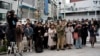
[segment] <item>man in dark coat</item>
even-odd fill
[[[15,42],[16,40],[15,36],[16,38],[15,33],[16,24],[18,20],[16,15],[15,14],[14,10],[12,10],[8,12],[7,15],[7,21],[8,25],[7,30],[7,39],[9,44],[7,45],[10,45],[10,42]]]
[[[40,22],[39,22],[37,27],[36,27],[34,31],[35,31],[35,51],[38,53],[43,52],[43,40],[44,30]]]
[[[45,49],[49,48],[48,47],[48,29],[47,25],[44,25],[44,37],[43,44]]]
[[[86,44],[86,42],[88,34],[88,25],[84,22],[82,25],[82,29],[81,33],[83,34],[81,34],[82,40],[82,45],[85,46]]]

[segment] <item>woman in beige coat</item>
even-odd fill
[[[53,35],[56,34],[56,30],[54,26],[54,24],[51,24],[49,29],[48,30],[48,38],[49,36],[48,41],[48,45],[51,50],[53,46],[54,47],[56,44],[56,42],[52,40],[54,39],[51,37],[55,36]]]
[[[71,23],[68,23],[65,29],[66,35],[66,42],[68,46],[68,49],[71,49],[71,45],[73,44],[73,38],[72,34],[74,30],[72,26],[71,27]]]

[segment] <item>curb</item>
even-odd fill
[[[0,55],[4,55],[8,53],[6,52],[1,52]]]

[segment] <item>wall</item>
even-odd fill
[[[83,1],[72,3],[67,4],[65,8],[66,8],[66,13],[69,12],[67,13],[71,12],[84,11],[91,11],[100,10],[100,3],[96,4],[92,1],[96,1],[94,0],[86,0],[84,1]],[[64,13],[64,9],[62,7],[61,13]],[[72,10],[73,7],[74,10]],[[71,10],[68,10],[69,9]]]
[[[10,11],[12,7],[11,6],[12,2],[13,4],[12,0],[0,0],[1,1],[3,1],[9,3],[9,5],[7,5],[11,8],[7,9],[0,8],[0,19],[1,21],[6,19],[6,14],[9,9]]]
[[[83,0],[70,0],[70,2],[78,2]]]
[[[65,12],[63,8],[62,7],[61,13],[76,13],[83,12],[83,13],[84,14],[84,12],[94,11],[100,11],[100,0],[83,0],[85,1],[74,2],[67,4],[65,8],[66,8],[66,10]],[[96,18],[96,19],[100,18],[100,16],[99,15],[95,15],[95,12],[94,15],[90,15],[86,14],[87,15],[76,15],[66,16],[66,19],[70,19],[71,20],[75,19],[75,20],[84,18],[85,19],[89,18],[87,19]],[[98,1],[98,3],[94,3],[94,1]]]
[[[22,1],[30,5],[34,6],[35,4],[35,0],[24,0]]]
[[[80,20],[84,18],[85,19],[89,19],[90,21],[93,17],[95,20],[95,15],[88,15],[90,16],[85,15],[81,15],[79,16],[66,16],[65,19],[68,20]]]

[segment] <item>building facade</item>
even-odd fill
[[[6,12],[9,10],[11,10],[13,1],[11,0],[0,0],[0,21],[3,20],[7,19],[6,18]]]
[[[85,19],[90,19],[91,20],[93,18],[99,20],[100,20],[100,0],[85,0],[83,1],[75,2],[67,4],[65,8],[65,12],[63,8],[62,7],[61,12],[62,14],[66,13],[66,20],[76,20],[80,19],[78,20]]]
[[[55,0],[49,0],[48,3],[48,7],[49,5],[48,10],[49,14],[48,12],[48,17],[54,20],[58,19],[57,18],[57,1]]]
[[[82,1],[84,0],[70,0],[71,4],[73,2],[77,2]]]
[[[1,20],[5,19],[6,15],[6,12],[9,10],[15,10],[15,13],[19,18],[24,19],[28,18],[33,19],[42,19],[47,20],[48,17],[55,18],[53,17],[57,17],[57,4],[56,0],[0,0],[0,6],[1,4],[0,9],[0,20]],[[35,15],[36,14],[38,15]]]
[[[35,5],[35,0],[17,0],[16,4],[17,3],[18,4],[17,7],[18,5],[17,12],[18,16],[21,18],[27,18],[34,19],[34,11],[36,10]]]
[[[35,7],[35,0],[0,0],[0,6],[1,4],[0,9],[0,20],[5,20],[6,19],[6,15],[7,11],[11,10],[15,10],[15,14],[20,18],[22,19],[23,18],[34,18],[34,11],[36,10]]]

